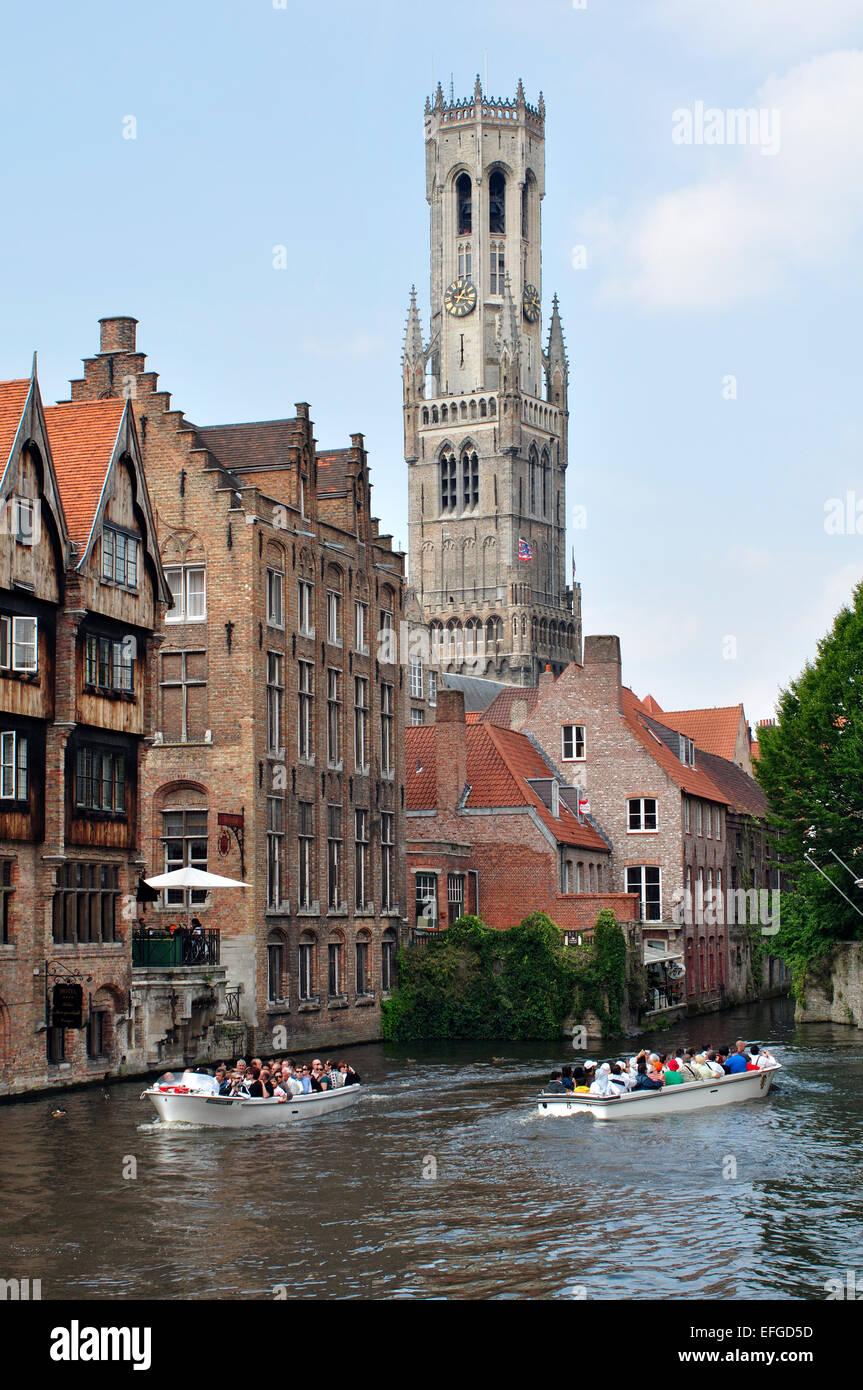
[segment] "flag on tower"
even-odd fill
[[[533,557],[533,553],[532,548],[529,542],[520,536],[518,542],[518,559],[521,561],[530,561]]]

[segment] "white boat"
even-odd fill
[[[635,1091],[612,1097],[567,1093],[540,1093],[538,1100],[538,1113],[542,1115],[559,1115],[587,1113],[602,1121],[649,1117],[685,1113],[744,1101],[766,1098],[775,1075],[782,1067],[776,1063],[757,1071],[747,1071],[703,1081],[690,1082],[664,1087],[660,1090]]]
[[[274,1098],[261,1099],[219,1095],[215,1078],[208,1074],[185,1071],[179,1079],[164,1077],[143,1092],[140,1098],[147,1097],[162,1121],[225,1128],[269,1128],[313,1119],[351,1107],[359,1101],[361,1088],[360,1084],[290,1097],[284,1101]]]

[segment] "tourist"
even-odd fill
[[[634,1091],[647,1090],[661,1090],[664,1082],[656,1079],[654,1075],[648,1073],[648,1064],[646,1059],[642,1054],[637,1061],[637,1073],[634,1087]]]
[[[661,1056],[655,1053],[650,1053],[647,1059],[648,1074],[653,1080],[658,1082],[660,1085],[664,1084],[664,1070],[663,1066],[664,1054]]]
[[[323,1092],[329,1089],[320,1059],[314,1059],[311,1070],[311,1082],[312,1090],[317,1093]]]
[[[550,1080],[546,1083],[545,1090],[548,1093],[564,1093],[565,1089],[562,1083],[561,1071],[556,1069],[551,1072]]]
[[[345,1079],[343,1083],[347,1086],[360,1084],[361,1080],[360,1075],[356,1072],[352,1066],[342,1061],[339,1065],[339,1069]]]
[[[663,1079],[666,1086],[683,1084],[684,1080],[683,1076],[680,1070],[680,1065],[676,1057],[668,1060],[666,1067],[663,1070]]]
[[[608,1082],[608,1093],[615,1095],[623,1095],[630,1089],[629,1082],[628,1071],[622,1062],[615,1062],[611,1067]]]
[[[597,1069],[596,1078],[592,1083],[590,1087],[590,1095],[607,1096],[614,1093],[610,1086],[611,1068],[608,1063],[604,1063]]]
[[[310,1070],[308,1065],[303,1065],[300,1071],[299,1075],[302,1087],[303,1094],[311,1094],[313,1089],[311,1083]]]
[[[715,1074],[708,1065],[706,1057],[704,1053],[698,1053],[695,1057],[692,1067],[697,1080],[711,1080]]]
[[[587,1093],[589,1090],[583,1065],[578,1064],[573,1069],[574,1093]]]
[[[721,1077],[725,1075],[725,1069],[716,1052],[711,1049],[705,1056],[705,1063],[712,1076]]]
[[[332,1059],[327,1059],[324,1070],[330,1089],[334,1089],[344,1085],[344,1081],[335,1063]]]
[[[281,1086],[290,1096],[295,1096],[303,1093],[303,1088],[301,1080],[296,1074],[293,1061],[289,1060],[282,1064],[281,1075]]]
[[[745,1044],[738,1040],[736,1050],[728,1056],[725,1065],[725,1069],[728,1074],[739,1074],[747,1071],[747,1059],[745,1053]]]
[[[561,1078],[563,1089],[569,1092],[574,1092],[574,1082],[572,1074],[572,1066],[566,1063],[561,1070]]]
[[[753,1061],[756,1065],[757,1069],[762,1069],[776,1065],[775,1059],[767,1048],[754,1045],[750,1049],[750,1053]]]

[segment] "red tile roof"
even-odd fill
[[[0,476],[5,471],[19,427],[31,386],[29,378],[0,383]]]
[[[697,747],[726,759],[733,760],[743,713],[742,703],[735,706],[673,711],[649,711],[665,726],[682,733],[691,738]]]
[[[516,727],[520,727],[532,714],[544,692],[537,687],[526,687],[514,686],[502,691],[482,714],[483,721],[510,730],[513,726],[513,714],[515,709]]]
[[[667,727],[664,713],[661,721],[640,701],[629,688],[623,686],[621,692],[622,714],[629,728],[664,771],[688,794],[726,804],[727,797],[698,766],[698,750],[696,747],[696,769],[685,766],[666,744],[648,728],[645,719],[650,719]]]
[[[89,539],[110,463],[114,453],[121,421],[128,403],[122,398],[72,403],[66,403],[46,408],[44,412],[50,446],[71,540],[82,550]]]
[[[602,851],[608,851],[609,845],[589,824],[583,823],[561,802],[560,817],[554,817],[528,782],[528,778],[550,778],[555,775],[525,735],[479,721],[465,725],[467,761],[467,781],[470,786],[466,807],[470,809],[516,806],[530,806],[559,842]],[[433,809],[436,801],[436,724],[410,726],[406,729],[407,769],[406,806],[411,810]]]
[[[479,722],[482,717],[481,712],[475,711],[467,711],[465,714],[465,721],[469,724]]]

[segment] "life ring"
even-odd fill
[[[681,963],[672,964],[668,969],[668,978],[674,980],[679,980],[685,977],[686,971],[686,967]]]

